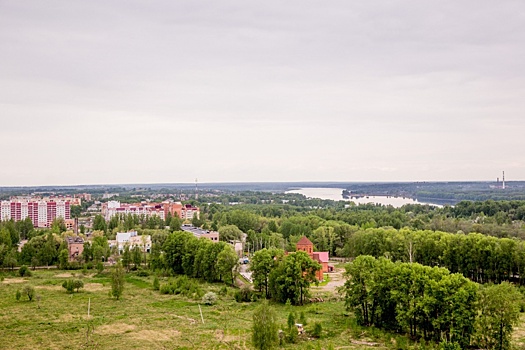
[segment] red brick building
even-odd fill
[[[321,270],[317,271],[316,276],[319,281],[324,280],[324,273],[332,272],[334,267],[328,264],[329,260],[329,252],[313,252],[313,244],[305,235],[296,243],[296,251],[303,251],[307,253],[313,260],[318,262],[322,266]]]

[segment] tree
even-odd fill
[[[93,226],[93,230],[98,230],[106,232],[107,226],[106,222],[103,216],[101,215],[96,215],[94,219]]]
[[[170,232],[181,231],[182,220],[180,219],[178,215],[172,216],[169,222]]]
[[[264,290],[266,298],[270,297],[269,292],[269,279],[270,273],[275,266],[275,264],[279,261],[279,257],[283,256],[284,252],[281,250],[269,250],[265,248],[256,252],[251,259],[250,268],[253,274],[252,275],[254,286],[256,288],[260,291]]]
[[[311,283],[317,283],[316,272],[321,269],[321,265],[311,259],[309,255],[301,250],[297,252],[289,254],[278,264],[276,268],[271,271],[269,279],[270,289],[272,293],[272,298],[283,303],[289,300],[294,305],[302,304],[307,296]]]
[[[131,252],[132,260],[134,265],[134,269],[135,269],[141,264],[142,260],[142,253],[139,246],[137,245],[138,246],[134,246]]]
[[[243,233],[237,226],[233,225],[227,225],[219,228],[219,236],[220,240],[225,242],[234,241],[240,241]]]
[[[132,259],[131,254],[128,243],[127,242],[124,246],[123,252],[122,255],[122,263],[126,268],[127,271],[129,271],[129,267]]]
[[[34,287],[27,285],[22,289],[23,294],[27,295],[29,301],[32,301],[35,295],[35,291]]]
[[[121,263],[119,262],[118,262],[113,271],[111,275],[111,295],[115,297],[118,301],[122,295],[124,289],[125,277],[124,279],[125,275],[124,269]]]
[[[480,347],[487,349],[506,350],[511,348],[511,337],[513,329],[513,325],[517,324],[519,320],[519,308],[518,301],[521,300],[521,296],[514,286],[504,281],[502,284],[482,287],[480,291],[480,297],[479,304],[481,311],[477,321],[477,340]]]
[[[69,253],[67,249],[62,249],[59,254],[59,268],[61,269],[65,269],[68,267]]]
[[[273,349],[277,347],[279,341],[278,336],[278,324],[277,324],[275,311],[269,306],[267,301],[265,299],[260,306],[254,311],[253,318],[252,341],[256,349],[263,350]]]
[[[223,281],[226,282],[226,278],[230,279],[232,285],[234,284],[235,272],[237,266],[238,268],[238,257],[233,248],[229,244],[222,249],[222,250],[217,257],[217,262],[218,270],[221,276]]]

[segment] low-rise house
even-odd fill
[[[68,249],[69,261],[76,261],[80,259],[82,255],[84,248],[84,242],[83,238],[76,236],[74,237],[67,237],[66,240],[68,245]]]

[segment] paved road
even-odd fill
[[[246,279],[251,283],[253,282],[252,279],[252,272],[248,272],[250,264],[240,264],[240,268],[239,271],[240,275],[244,277]]]

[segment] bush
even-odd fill
[[[248,302],[257,301],[258,297],[256,293],[249,288],[248,286],[244,286],[239,290],[235,292],[234,297],[237,302]]]
[[[81,280],[78,279],[73,281],[73,286],[77,291],[78,294],[79,290],[79,289],[84,287],[84,284],[82,280]]]
[[[304,326],[308,325],[307,324],[307,320],[303,311],[301,311],[299,319],[299,323],[300,323]]]
[[[202,301],[205,304],[210,306],[215,304],[217,300],[217,295],[213,292],[208,292],[203,296]]]
[[[137,276],[142,277],[147,277],[149,276],[149,272],[146,270],[139,269],[137,273]]]
[[[161,286],[160,291],[163,294],[173,294],[178,295],[178,294],[196,299],[201,298],[204,294],[198,284],[198,283],[184,275],[185,276],[181,276],[170,282]]]
[[[33,287],[28,285],[23,288],[23,294],[27,295],[29,301],[32,301],[35,295],[35,291]]]
[[[21,297],[21,292],[22,291],[18,290],[17,289],[16,294],[15,296],[17,301],[19,301]]]
[[[219,291],[218,295],[219,294],[221,296],[226,296],[228,293],[228,288],[225,286],[223,286]]]
[[[79,293],[79,289],[84,287],[84,284],[82,280],[76,279],[78,280],[72,280],[70,279],[63,282],[62,287],[66,289],[67,293],[73,293],[75,288]]]
[[[72,293],[74,292],[74,287],[73,280],[69,280],[71,279],[64,281],[62,285],[63,288],[66,289],[67,293],[71,294]]]
[[[102,262],[98,262],[96,265],[96,268],[99,274],[103,272],[104,270],[104,264]]]
[[[153,289],[155,290],[159,290],[160,288],[160,284],[159,280],[157,276],[156,275],[153,281]]]
[[[31,276],[31,273],[29,269],[26,265],[22,265],[19,269],[19,271],[18,272],[21,277],[27,277]]]
[[[322,325],[320,323],[316,322],[315,321],[314,327],[312,332],[312,336],[317,337],[315,338],[320,338],[322,334]]]

